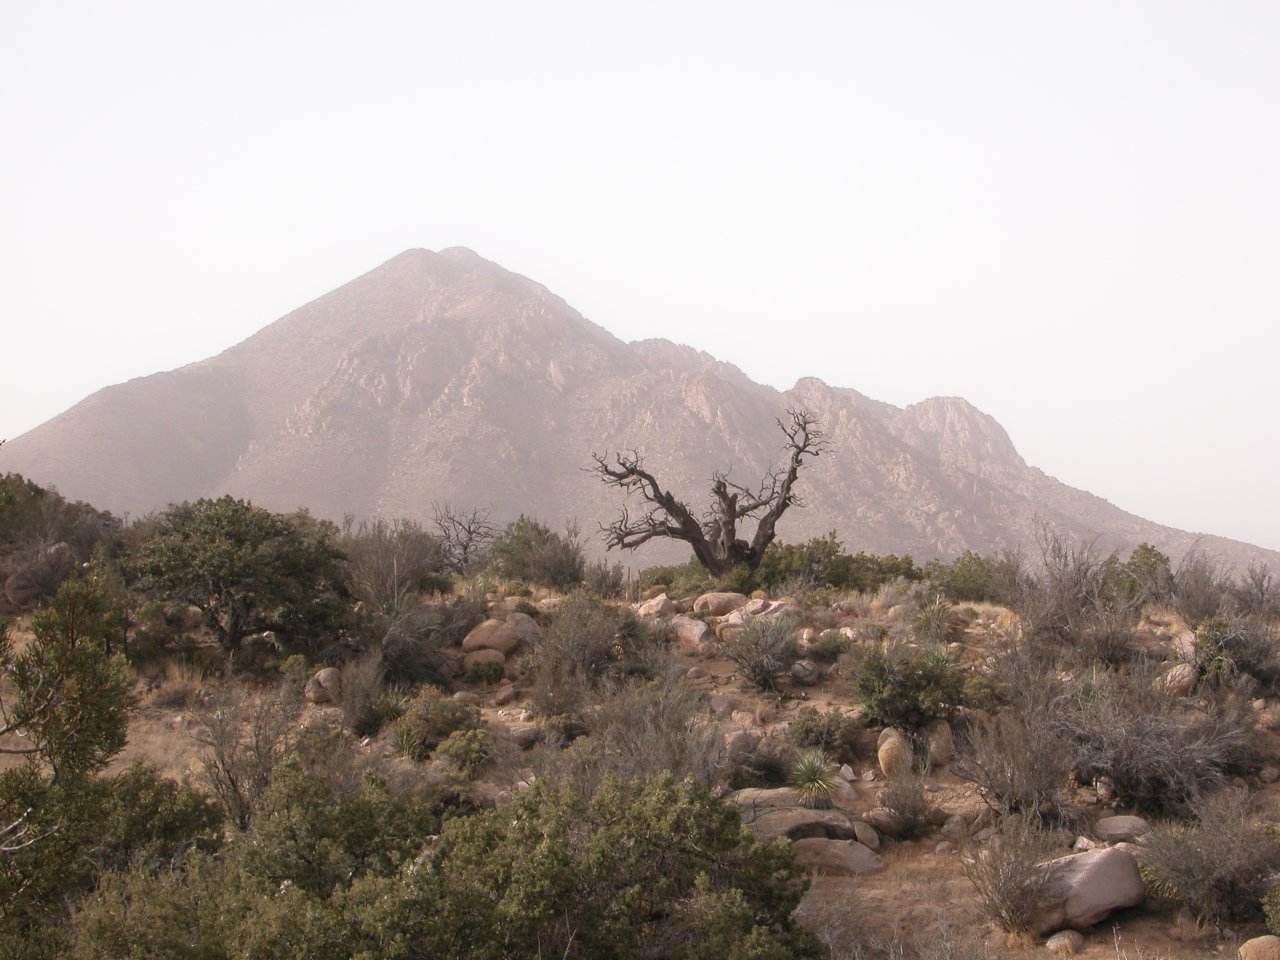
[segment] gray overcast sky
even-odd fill
[[[1280,548],[1276,411],[1280,238],[1280,5],[1272,2],[666,3],[660,2],[124,3],[5,3],[0,9],[0,351],[0,436],[16,436],[107,384],[205,358],[408,247],[464,246],[543,283],[623,340],[660,336],[691,344],[783,389],[807,374],[901,405],[933,395],[961,395],[1000,420],[1029,463],[1153,520]]]

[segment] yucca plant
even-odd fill
[[[801,752],[797,757],[792,768],[790,783],[797,793],[802,806],[814,809],[825,809],[831,806],[831,799],[838,782],[833,772],[833,764],[822,749],[810,749]]]

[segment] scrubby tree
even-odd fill
[[[653,539],[674,539],[690,544],[696,558],[713,576],[722,579],[740,564],[754,571],[761,563],[776,534],[776,524],[788,508],[802,503],[794,486],[806,457],[818,457],[829,445],[815,415],[806,411],[788,411],[786,421],[776,421],[786,438],[787,466],[769,471],[755,490],[730,481],[726,473],[716,473],[711,480],[711,506],[701,520],[645,467],[642,456],[634,450],[613,456],[594,454],[594,471],[605,484],[622,489],[627,495],[638,494],[647,507],[643,515],[633,515],[625,505],[620,518],[603,529],[608,548],[635,549]],[[746,518],[757,518],[757,527],[750,541],[738,536],[738,524]]]
[[[65,582],[51,602],[34,616],[31,627],[34,638],[20,651],[15,650],[5,625],[0,625],[0,677],[6,689],[0,700],[0,753],[18,758],[21,762],[0,774],[0,854],[15,853],[61,830],[61,814],[75,805],[72,794],[84,778],[102,769],[124,745],[131,696],[129,674],[122,656],[108,654],[105,638],[99,634],[103,619],[86,615],[94,608],[95,586],[88,581]]]
[[[489,550],[501,530],[490,522],[488,511],[478,508],[467,510],[451,506],[448,502],[433,504],[433,522],[439,538],[444,562],[449,569],[461,576],[470,575],[487,560]]]
[[[569,587],[582,582],[585,570],[585,560],[578,538],[578,529],[572,522],[567,525],[564,535],[558,534],[545,524],[535,519],[521,515],[518,519],[509,523],[492,544],[491,564],[495,572],[504,577],[559,588]]]
[[[305,513],[283,516],[226,495],[216,500],[205,499],[173,506],[162,515],[159,533],[143,547],[142,564],[153,586],[167,597],[184,601],[200,609],[226,651],[236,651],[245,635],[262,629],[294,629],[323,620],[332,609],[325,603],[341,554],[334,542],[332,525],[315,522]]]

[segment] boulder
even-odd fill
[[[1141,817],[1120,815],[1101,818],[1095,825],[1094,834],[1099,840],[1109,843],[1132,841],[1144,834],[1150,829],[1148,822]]]
[[[1185,661],[1191,661],[1195,660],[1196,636],[1192,630],[1183,630],[1172,638],[1171,645],[1176,658]]]
[[[813,660],[802,659],[795,662],[791,669],[791,677],[796,684],[803,686],[813,686],[821,680],[821,672],[818,666]]]
[[[936,769],[951,762],[955,755],[954,738],[950,724],[944,719],[938,719],[929,724],[925,729],[929,764]]]
[[[724,694],[717,693],[709,696],[707,701],[710,711],[717,719],[722,720],[729,718],[732,714],[734,709],[733,702]]]
[[[893,727],[885,727],[878,736],[876,746],[878,750],[887,741],[892,738],[904,738],[905,736],[901,730]]]
[[[855,840],[835,840],[823,838],[808,838],[795,841],[793,847],[795,862],[800,866],[819,875],[838,876],[857,876],[882,870],[884,866],[882,859],[869,849]]]
[[[879,832],[894,838],[903,832],[903,824],[901,818],[891,810],[883,807],[876,807],[868,811],[865,815],[865,820]]]
[[[518,723],[510,726],[510,733],[514,742],[523,750],[528,750],[544,739],[544,731],[534,723]]]
[[[913,757],[911,745],[904,735],[885,739],[877,752],[878,764],[884,776],[891,779],[910,773]]]
[[[1048,890],[1043,903],[1032,920],[1033,931],[1041,935],[1066,928],[1081,929],[1091,927],[1105,918],[1114,910],[1138,906],[1146,900],[1146,893],[1136,859],[1130,851],[1122,847],[1108,847],[1066,856],[1043,865],[1049,876]]]
[[[759,734],[750,730],[736,730],[725,734],[724,739],[724,748],[726,759],[733,763],[739,763],[755,750],[759,744],[760,738]]]
[[[1280,937],[1271,935],[1252,938],[1240,945],[1238,952],[1239,960],[1280,960]]]
[[[793,841],[809,838],[823,838],[845,840],[852,840],[855,836],[849,816],[834,809],[819,810],[796,806],[792,807],[766,807],[754,809],[743,809],[743,822],[758,838],[766,842],[783,836]]]
[[[714,616],[724,616],[745,604],[748,598],[744,594],[727,592],[712,592],[700,596],[694,601],[693,612],[705,612]]]
[[[517,632],[523,646],[531,646],[542,637],[542,628],[536,619],[529,615],[521,612],[514,612],[507,615],[506,622]]]
[[[958,815],[949,815],[940,828],[943,837],[954,842],[961,842],[968,834],[968,825],[962,816]]]
[[[521,631],[514,625],[504,620],[488,619],[471,630],[462,641],[462,650],[468,652],[483,650],[498,651],[505,657],[519,648],[522,643]]]
[[[881,844],[879,833],[871,824],[861,820],[854,820],[853,825],[855,839],[864,846],[873,851],[878,850]]]
[[[1085,938],[1081,933],[1075,930],[1063,930],[1049,937],[1045,945],[1049,952],[1059,954],[1077,954],[1084,948]]]
[[[519,698],[519,691],[512,683],[508,683],[499,688],[494,697],[494,704],[498,706],[504,706],[514,701]]]
[[[314,704],[323,704],[336,703],[340,697],[341,689],[341,674],[337,668],[329,667],[320,670],[307,682],[304,688],[304,696],[306,700]]]
[[[657,617],[663,618],[673,616],[678,612],[675,604],[665,592],[638,605],[637,612],[639,616],[652,618]]]
[[[1195,666],[1189,663],[1180,663],[1172,667],[1164,673],[1160,681],[1167,692],[1174,696],[1181,697],[1190,696],[1200,678],[1199,672]]]
[[[671,642],[690,648],[695,652],[700,652],[703,646],[710,636],[710,629],[705,621],[682,616],[674,616],[668,625],[667,632],[667,639]]]

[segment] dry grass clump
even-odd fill
[[[1057,842],[1053,835],[1046,833],[1032,817],[1014,815],[1003,819],[995,836],[984,846],[970,844],[961,857],[962,869],[979,897],[984,917],[1008,933],[1023,933],[1030,929],[1045,900],[1051,879],[1041,864],[1057,854]]]

